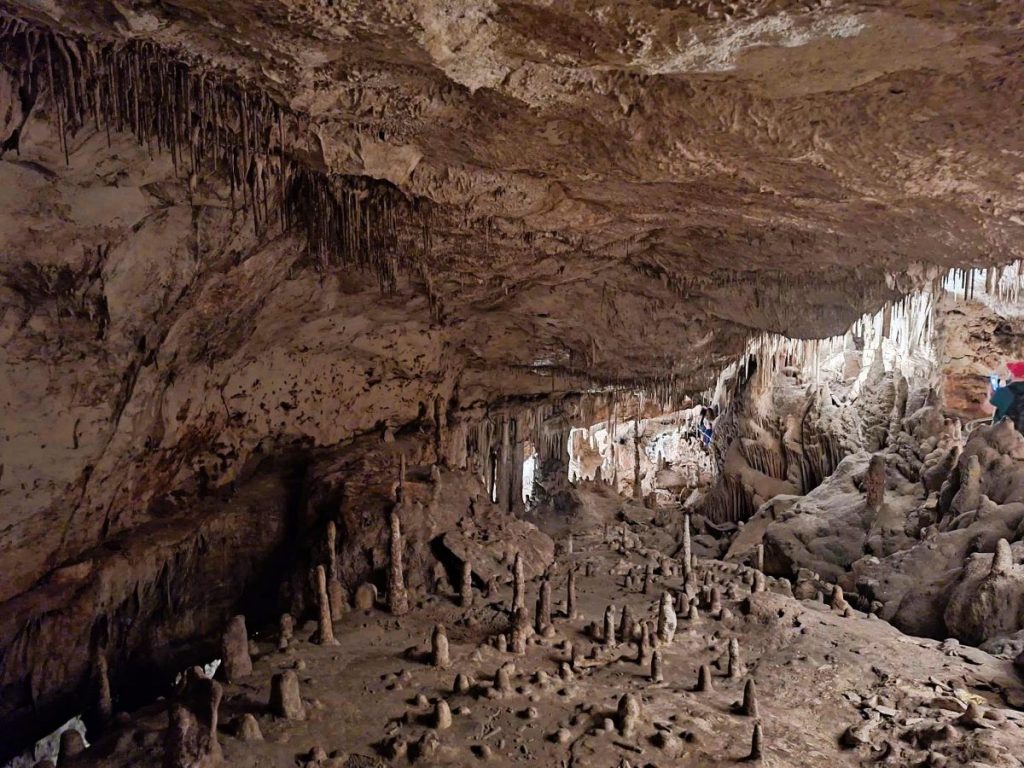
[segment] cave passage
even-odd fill
[[[404,768],[408,766],[726,766],[1024,768],[1024,135],[1020,8],[1014,3],[699,2],[518,2],[314,3],[115,0],[0,0],[0,765],[4,768]]]

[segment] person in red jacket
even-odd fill
[[[1024,432],[1024,361],[1015,361],[1007,364],[1010,375],[1010,380],[1002,386],[998,386],[994,376],[993,377],[989,402],[996,408],[993,418],[993,423],[997,422],[1004,418],[1009,418],[1020,432]]]

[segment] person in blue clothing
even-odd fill
[[[1019,431],[1024,432],[1024,361],[1017,361],[1006,364],[1010,374],[1010,379],[1005,385],[999,386],[997,378],[993,375],[991,379],[991,393],[989,401],[996,409],[993,418],[993,424],[1005,418],[1009,418]]]
[[[701,416],[698,428],[702,443],[706,447],[710,446],[713,435],[713,412],[708,408],[702,408]]]

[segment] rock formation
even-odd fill
[[[1024,442],[1010,423],[987,425],[987,376],[1021,355],[1020,268],[1024,129],[1015,112],[1024,92],[1016,4],[799,2],[399,3],[4,0],[0,6],[0,498],[0,762],[50,760],[67,719],[80,713],[90,749],[64,760],[88,766],[241,764],[372,765],[383,759],[428,765],[516,759],[552,766],[599,752],[613,762],[718,764],[745,752],[752,722],[711,714],[712,696],[648,685],[650,723],[637,723],[641,693],[612,676],[626,668],[644,684],[624,642],[677,678],[739,640],[771,713],[772,750],[814,765],[885,759],[894,764],[992,764],[1018,753],[1015,687],[1002,676],[1020,652]],[[825,754],[850,724],[832,721],[844,706],[805,669],[827,642],[841,680],[911,681],[866,705],[848,755]],[[522,675],[450,695],[421,645],[434,626],[448,626],[466,680],[494,669],[511,646]],[[972,658],[977,689],[920,693],[930,667],[963,668],[955,653]],[[916,726],[903,716],[938,700],[959,711]],[[806,687],[825,704],[806,739],[807,710],[789,692]],[[552,622],[551,588],[568,572],[565,621]],[[663,719],[692,706],[714,729]],[[216,716],[222,684],[229,726],[221,755]],[[884,679],[844,650],[868,645]],[[186,669],[221,659],[217,684]],[[762,657],[793,673],[791,688],[777,684]],[[535,622],[527,615],[526,584],[538,585]],[[786,632],[806,656],[783,657]],[[419,690],[431,699],[399,715]]]

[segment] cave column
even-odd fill
[[[498,446],[496,468],[496,475],[494,479],[496,491],[496,502],[503,510],[510,510],[510,495],[511,485],[509,476],[511,468],[511,437],[512,425],[507,414],[503,414],[501,418],[500,433],[500,442]]]
[[[509,511],[514,514],[519,514],[525,512],[525,505],[523,499],[523,469],[525,458],[525,444],[519,433],[519,425],[517,420],[512,419],[512,449],[511,454]]]
[[[633,498],[638,499],[642,498],[641,480],[640,451],[639,413],[634,417],[634,447]]]

